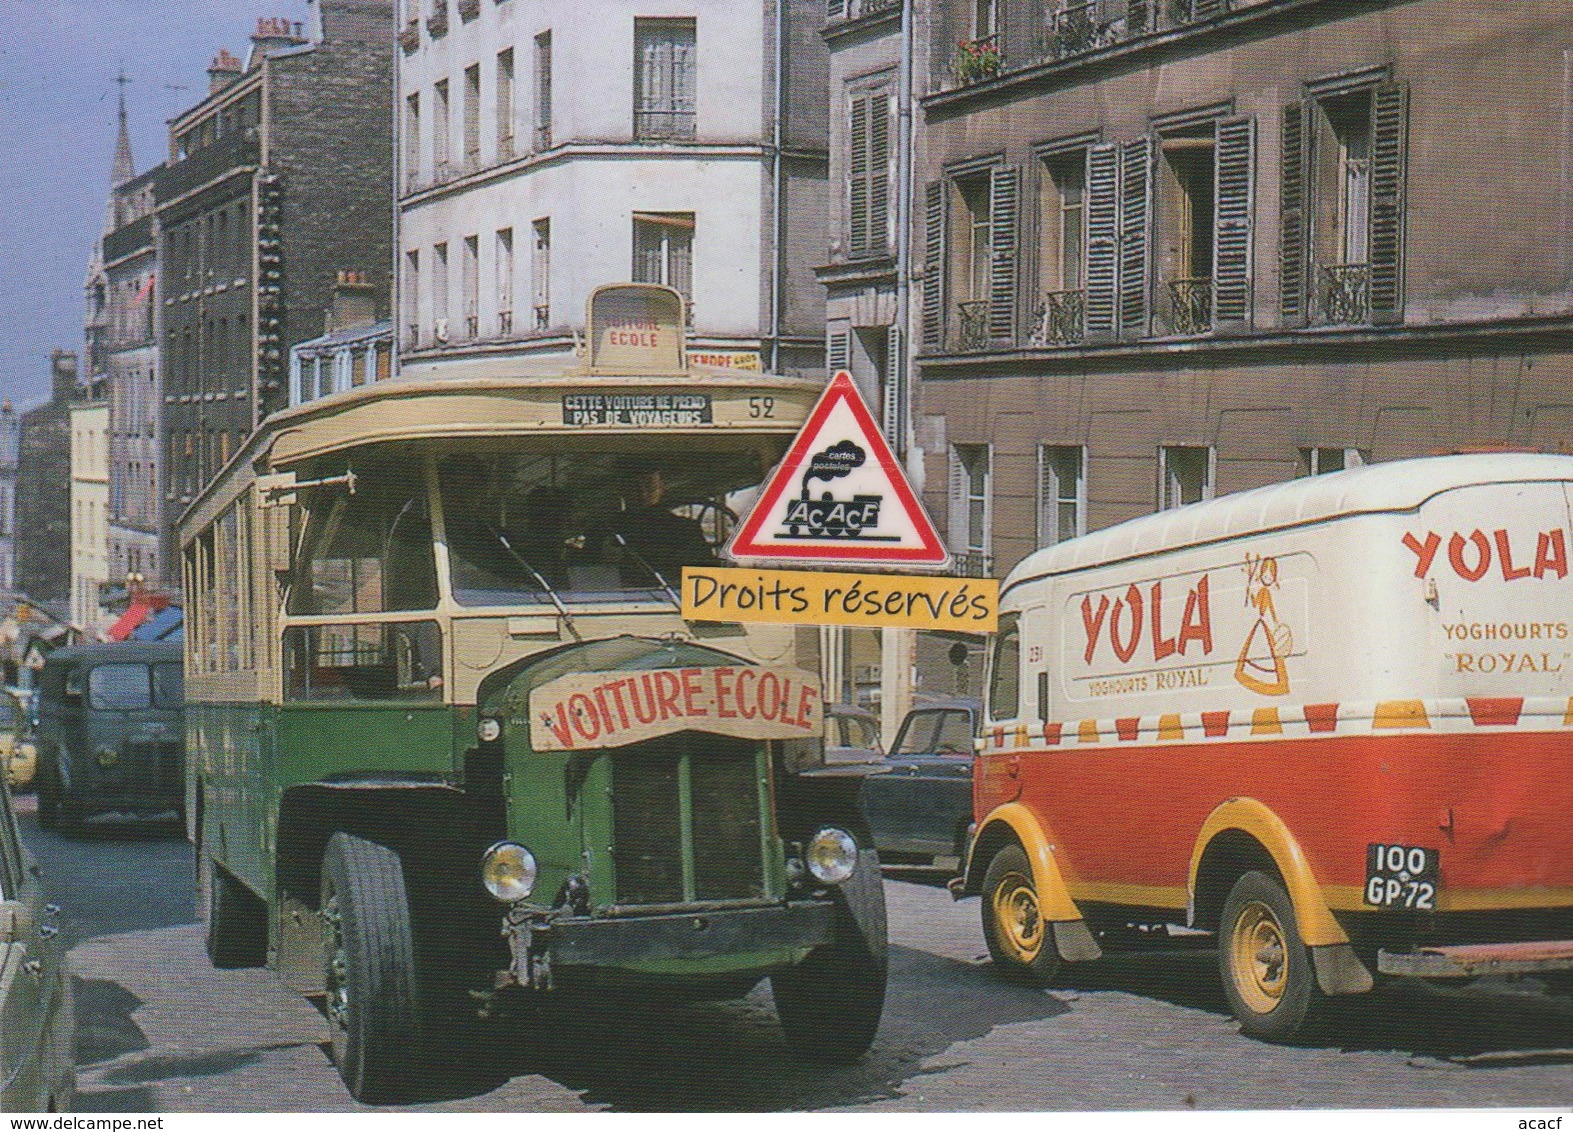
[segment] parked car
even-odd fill
[[[826,705],[826,737],[825,760],[828,765],[872,764],[882,760],[878,717],[868,710],[850,704],[833,703]]]
[[[144,815],[184,810],[184,732],[181,644],[132,641],[61,649],[50,656],[40,673],[37,788],[39,820],[44,827],[69,826],[98,813],[116,811]]]
[[[885,772],[867,777],[861,793],[875,844],[884,863],[930,864],[956,868],[966,853],[968,829],[972,820],[972,769],[973,741],[980,712],[980,702],[966,697],[919,705],[908,712],[884,760]]]
[[[36,768],[36,745],[33,740],[33,730],[29,704],[29,694],[25,689],[0,688],[0,768],[6,781],[13,791],[20,792],[33,786]]]
[[[22,845],[8,787],[0,783],[0,1112],[62,1111],[69,1108],[74,1092],[74,1019],[65,951],[55,919],[60,909],[44,901],[39,871]]]

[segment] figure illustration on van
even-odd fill
[[[1293,641],[1289,626],[1278,618],[1272,593],[1279,588],[1277,558],[1246,553],[1245,568],[1247,576],[1246,605],[1256,610],[1256,618],[1245,640],[1235,668],[1235,679],[1245,687],[1262,695],[1283,695],[1289,692],[1289,677],[1286,660],[1292,649]]]

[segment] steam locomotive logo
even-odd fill
[[[776,533],[778,538],[805,539],[828,539],[890,542],[899,541],[899,536],[871,534],[878,527],[883,495],[858,493],[849,500],[839,500],[827,489],[815,500],[809,486],[814,479],[831,481],[848,475],[866,462],[865,450],[851,440],[842,440],[813,455],[801,478],[799,497],[790,501],[782,521],[784,529]]]

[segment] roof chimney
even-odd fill
[[[210,94],[218,91],[240,78],[243,72],[242,61],[225,49],[221,49],[212,61],[207,71],[210,81]]]
[[[360,271],[337,271],[331,306],[325,314],[324,333],[367,326],[377,322],[376,289]]]
[[[254,68],[268,52],[302,44],[306,42],[302,34],[302,23],[283,17],[260,17],[257,22],[257,28],[251,39],[252,46],[246,65],[247,70]]]

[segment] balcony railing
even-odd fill
[[[1365,263],[1323,266],[1320,269],[1321,280],[1320,309],[1323,323],[1330,325],[1362,324],[1369,321],[1370,265]]]
[[[1169,300],[1169,322],[1171,333],[1178,335],[1190,335],[1206,333],[1212,329],[1212,308],[1213,290],[1211,278],[1184,278],[1168,281],[1167,288]]]
[[[540,151],[550,149],[553,143],[553,132],[551,122],[536,125],[535,129],[536,149]]]
[[[635,112],[634,132],[637,140],[693,139],[696,135],[696,113],[690,109],[662,108],[638,108]]]
[[[538,332],[547,330],[549,326],[549,304],[537,304],[532,308],[533,322],[533,329]]]
[[[953,552],[952,559],[952,572],[955,576],[983,578],[992,576],[993,560],[992,555],[976,550]]]
[[[419,324],[414,322],[407,324],[404,340],[404,345],[406,350],[412,351],[418,348],[420,344]]]
[[[1084,336],[1084,292],[1078,290],[1046,292],[1033,317],[1033,328],[1029,340],[1031,345],[1041,346],[1073,344],[1081,342]]]
[[[1089,0],[1050,11],[1049,16],[1047,54],[1053,58],[1061,58],[1089,50],[1099,45],[1100,29],[1098,0]]]
[[[989,340],[988,329],[988,305],[987,300],[958,303],[959,327],[958,347],[962,352],[980,351],[986,348]]]
[[[511,337],[513,333],[513,313],[511,309],[503,309],[498,312],[498,337],[503,338]]]

